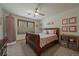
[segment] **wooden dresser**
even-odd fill
[[[5,37],[4,39],[0,40],[0,56],[7,56],[7,38]]]
[[[68,48],[79,51],[79,36],[69,35],[67,35],[63,34],[62,36],[61,34],[60,44],[65,47]]]

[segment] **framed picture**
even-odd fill
[[[51,22],[47,23],[47,25],[55,24],[53,23],[55,22]]]
[[[68,26],[62,26],[62,32],[68,32]]]
[[[69,26],[69,32],[77,32],[77,26]]]
[[[73,17],[69,18],[69,24],[76,24],[77,22],[77,17]]]
[[[68,19],[62,19],[62,23],[63,25],[68,24]]]

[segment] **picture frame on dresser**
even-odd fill
[[[76,24],[77,22],[77,17],[73,17],[69,18],[69,24]]]
[[[69,26],[69,32],[77,32],[77,26],[76,25],[74,26]]]
[[[62,25],[64,25],[68,24],[68,19],[66,18],[67,19],[62,19]]]
[[[62,30],[61,28],[62,32],[68,32],[68,26],[62,26]]]

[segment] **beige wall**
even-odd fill
[[[0,39],[3,39],[3,12],[1,8],[0,9]]]
[[[61,28],[62,27],[62,23],[61,23],[63,18],[69,18],[75,16],[77,17],[77,32],[66,32],[63,34],[68,34],[75,35],[79,36],[79,8],[77,8],[67,11],[61,13],[57,15],[48,17],[42,20],[42,24],[43,26],[41,27],[57,27]],[[48,22],[50,22],[53,21],[55,23],[51,25],[47,25]],[[63,33],[61,32],[60,32],[61,34]]]

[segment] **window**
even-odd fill
[[[18,19],[17,23],[17,27],[18,29],[17,30],[18,34],[25,34],[27,32],[35,32],[35,22],[24,20]]]

